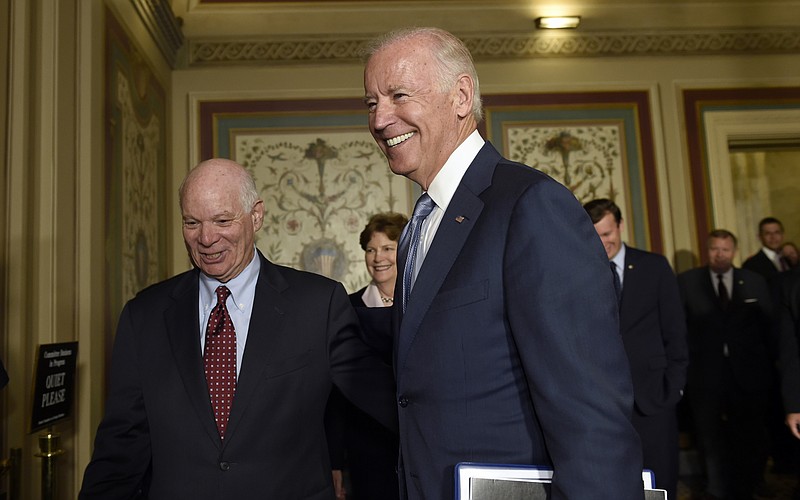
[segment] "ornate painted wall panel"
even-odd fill
[[[505,156],[543,171],[571,189],[581,203],[600,197],[613,199],[621,208],[626,222],[626,241],[637,247],[659,252],[663,250],[649,92],[645,91],[621,91],[615,92],[547,93],[492,95],[483,96],[486,115],[485,134]]]
[[[254,176],[266,208],[265,227],[257,236],[257,247],[273,262],[321,274],[343,283],[349,292],[359,289],[369,281],[358,239],[369,217],[376,212],[394,211],[409,214],[415,198],[412,183],[390,172],[385,158],[368,131],[364,106],[360,99],[333,100],[274,101],[206,101],[200,103],[201,158],[220,157],[230,158],[245,166]]]
[[[737,212],[735,216],[752,231],[743,243],[744,258],[759,247],[753,240],[758,220],[766,216],[776,216],[791,223],[794,231],[798,203],[789,196],[779,194],[780,190],[798,184],[797,173],[778,179],[778,174],[769,175],[765,170],[747,173],[741,170],[736,160],[730,165],[732,171],[724,174],[733,177],[732,192],[728,193],[712,189],[711,173],[720,166],[710,163],[708,147],[709,133],[707,122],[712,115],[762,111],[800,110],[800,87],[762,87],[758,88],[713,88],[687,89],[683,91],[683,107],[692,191],[692,199],[695,215],[695,228],[700,260],[705,263],[707,250],[707,235],[717,224],[713,216],[713,206],[718,199],[733,196]],[[768,203],[773,190],[776,194],[774,204]],[[797,127],[790,136],[796,141],[798,137]],[[735,226],[726,228],[736,232]],[[742,234],[743,227],[737,232]]]
[[[106,10],[106,28],[105,111],[106,133],[105,149],[107,198],[107,277],[109,292],[109,321],[114,322],[123,304],[143,288],[165,277],[165,207],[166,137],[165,92],[146,59],[109,10]]]

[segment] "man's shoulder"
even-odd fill
[[[307,271],[300,270],[287,266],[274,263],[263,257],[259,281],[265,280],[268,283],[279,288],[283,285],[290,286],[300,286],[305,288],[324,289],[330,289],[341,285],[342,284],[332,279],[316,273]]]
[[[197,280],[198,272],[196,269],[191,269],[184,272],[145,287],[136,294],[135,298],[140,299],[146,299],[171,294],[175,291],[188,286],[192,283],[192,279]]]
[[[704,276],[709,276],[708,266],[702,266],[700,267],[696,267],[682,272],[678,274],[678,278],[680,282],[695,280]]]
[[[734,268],[734,275],[737,279],[744,280],[766,284],[767,282],[763,275],[756,271],[752,270],[743,267],[741,268]]]
[[[528,183],[556,181],[542,171],[530,166],[514,161],[508,159],[504,157],[500,157],[495,170],[495,179],[499,178],[504,179],[510,182],[523,182]]]
[[[756,265],[768,258],[764,252],[761,248],[759,251],[745,259],[743,264],[743,268],[747,268],[752,265]]]
[[[627,257],[635,258],[645,260],[656,261],[667,260],[664,256],[658,253],[642,249],[625,244],[626,256]]]
[[[574,195],[567,187],[544,172],[524,164],[502,158],[495,167],[491,183],[492,189],[506,199],[513,199],[527,192],[535,192],[546,197],[566,198],[575,199]]]
[[[465,174],[462,183],[477,194],[489,187],[496,192],[502,192],[504,197],[514,198],[514,193],[520,193],[537,184],[542,185],[563,186],[545,173],[535,168],[509,159],[502,156],[488,140]]]
[[[669,271],[670,274],[674,274],[672,267],[667,259],[664,255],[654,252],[640,249],[626,245],[626,261],[631,264],[635,264],[640,266],[644,266],[652,271]]]

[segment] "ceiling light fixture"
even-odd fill
[[[580,16],[560,16],[558,17],[540,17],[535,19],[535,25],[537,29],[574,29],[579,26],[581,18]]]

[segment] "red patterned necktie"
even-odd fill
[[[219,286],[216,290],[217,304],[211,311],[206,329],[204,358],[205,374],[211,401],[219,434],[223,440],[236,387],[236,337],[234,327],[226,306],[226,301],[231,292],[226,286]]]

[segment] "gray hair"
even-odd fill
[[[461,40],[449,32],[439,28],[431,27],[411,27],[395,30],[378,37],[367,44],[362,51],[365,62],[378,52],[387,46],[396,42],[418,37],[427,38],[431,43],[431,50],[438,63],[437,70],[437,78],[440,91],[448,91],[455,82],[459,75],[466,74],[470,76],[474,82],[473,95],[472,114],[478,124],[483,118],[483,111],[479,80],[470,51]]]

